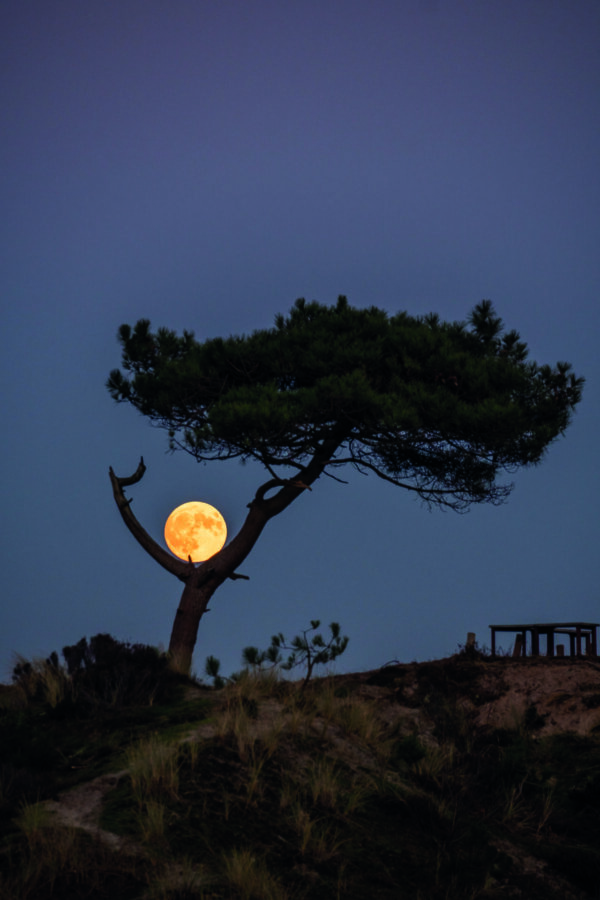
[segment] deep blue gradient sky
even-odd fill
[[[90,0],[4,0],[0,8],[3,130],[0,152],[2,220],[3,596],[0,617],[0,680],[9,678],[13,652],[36,656],[102,631],[133,641],[167,645],[181,585],[145,554],[126,530],[113,503],[107,467],[128,476],[143,455],[149,471],[129,493],[140,521],[159,540],[170,509],[191,498],[216,504],[235,533],[263,474],[256,466],[225,463],[200,466],[184,454],[168,455],[166,437],[130,408],[113,404],[103,383],[120,361],[117,327],[141,318],[204,338],[266,328],[300,296],[330,304],[343,292],[352,304],[463,320],[476,302],[490,297],[508,327],[518,329],[538,363],[568,359],[588,381],[575,422],[540,467],[517,474],[511,500],[502,508],[476,507],[466,516],[428,511],[404,491],[350,471],[347,486],[326,478],[269,526],[242,569],[252,580],[223,585],[202,623],[194,667],[199,674],[209,653],[221,658],[225,673],[237,668],[244,645],[267,646],[274,631],[293,636],[313,618],[339,621],[351,641],[337,671],[371,669],[395,658],[405,662],[449,655],[473,630],[482,644],[489,643],[489,623],[599,619],[599,467],[600,203],[599,190],[600,4],[593,0]]]

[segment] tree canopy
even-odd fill
[[[267,470],[267,480],[257,488],[240,531],[216,554],[198,567],[175,559],[147,533],[136,518],[123,489],[139,482],[146,470],[142,459],[134,475],[120,478],[110,469],[114,498],[124,522],[141,545],[161,565],[185,583],[168,648],[174,669],[189,672],[200,620],[217,588],[228,578],[245,578],[235,570],[251,551],[267,522],[285,509],[325,474],[338,479],[337,470],[348,465],[415,493],[428,504],[464,511],[473,503],[501,503],[512,487],[498,480],[502,474],[539,463],[549,445],[565,430],[581,394],[583,379],[574,376],[569,363],[559,362],[554,367],[529,361],[527,347],[516,331],[507,331],[487,299],[476,306],[466,322],[442,322],[438,316],[412,317],[404,311],[392,316],[377,308],[356,309],[342,296],[332,308],[298,299],[287,317],[278,314],[274,327],[243,336],[197,341],[190,331],[181,336],[163,327],[152,333],[148,319],[119,328],[123,370],[112,371],[107,386],[115,400],[132,404],[155,425],[167,429],[171,448],[185,450],[198,460],[255,460]]]
[[[293,469],[299,482],[316,453],[327,447],[326,475],[347,464],[417,493],[426,502],[464,511],[471,503],[503,501],[512,485],[498,482],[498,475],[540,462],[548,446],[565,430],[581,394],[583,379],[575,376],[567,362],[544,366],[528,360],[528,348],[515,330],[506,331],[489,300],[479,302],[465,322],[444,322],[435,314],[417,318],[403,311],[392,316],[375,307],[357,309],[340,296],[335,307],[299,299],[287,316],[277,315],[274,328],[258,330],[249,335],[198,341],[190,331],[180,336],[165,327],[152,332],[147,319],[121,326],[122,369],[112,371],[107,386],[115,400],[130,403],[155,424],[168,430],[171,448],[185,450],[199,460],[255,459],[270,473],[269,489],[283,483]]]

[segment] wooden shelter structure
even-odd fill
[[[569,638],[569,648],[571,656],[598,656],[598,647],[597,630],[600,624],[596,623],[572,622],[550,623],[515,625],[490,625],[491,633],[491,650],[492,656],[496,656],[496,633],[501,632],[511,632],[516,634],[513,656],[527,656],[527,635],[530,634],[531,656],[535,657],[540,655],[540,637],[544,636],[546,640],[546,656],[551,657],[564,655],[564,645],[558,645],[555,640],[557,635],[563,635]]]

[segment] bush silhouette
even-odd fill
[[[100,633],[89,639],[89,644],[85,637],[72,646],[65,646],[62,651],[73,686],[73,697],[78,708],[84,705],[106,705],[115,707],[135,705],[149,705],[155,700],[166,700],[177,679],[169,669],[167,656],[151,646],[118,641],[110,635]]]

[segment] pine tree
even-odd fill
[[[115,499],[125,523],[151,556],[185,583],[169,647],[174,668],[186,672],[190,667],[199,624],[211,596],[227,578],[242,578],[235,570],[250,553],[266,524],[312,487],[322,474],[332,476],[347,465],[412,493],[429,505],[463,511],[475,503],[502,503],[513,486],[498,479],[503,475],[540,462],[551,443],[564,432],[581,397],[583,379],[575,376],[568,363],[560,362],[553,367],[529,361],[527,346],[516,331],[506,331],[488,299],[477,305],[465,322],[443,322],[436,314],[415,318],[404,312],[391,316],[376,307],[356,309],[342,296],[333,307],[298,299],[288,316],[277,315],[274,327],[243,336],[197,341],[190,331],[181,336],[163,327],[152,333],[148,319],[119,328],[123,368],[112,371],[106,385],[114,399],[131,405],[168,432],[170,448],[184,450],[200,461],[254,460],[263,465],[267,478],[257,489],[242,528],[220,552],[198,567],[175,559],[151,538],[134,516],[122,489],[140,480],[146,470],[142,460],[133,476],[121,479],[109,470]]]

